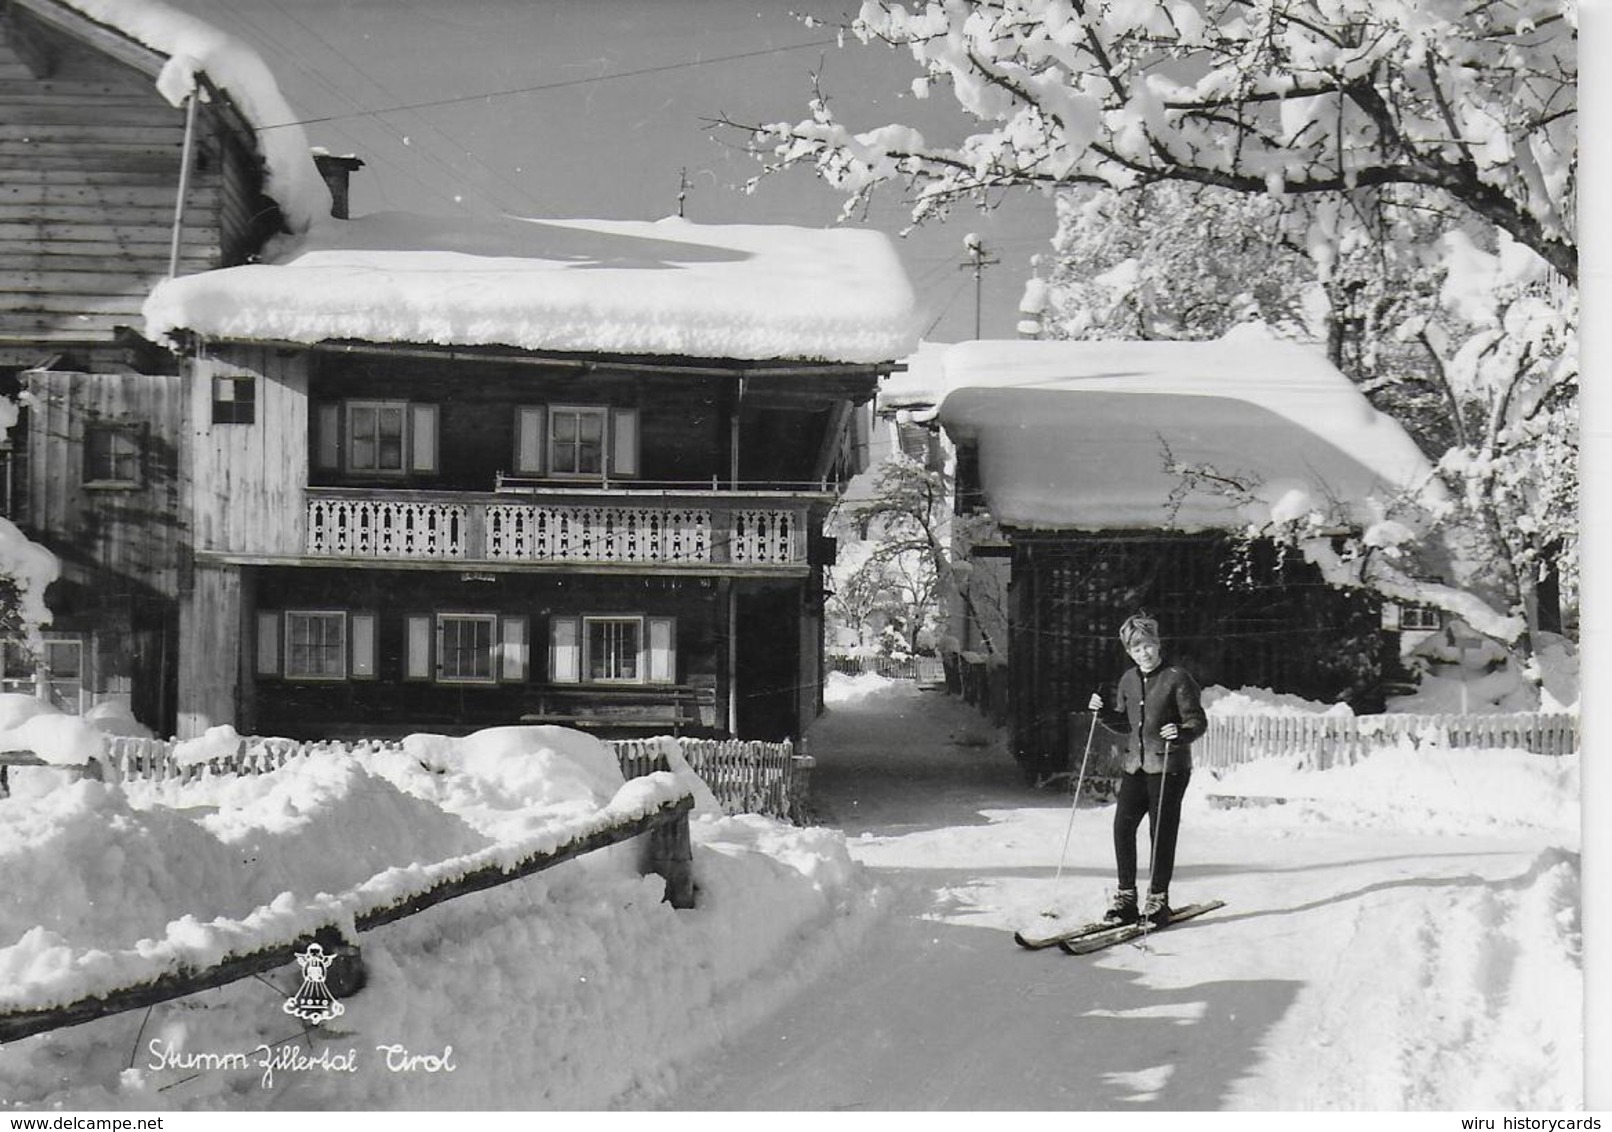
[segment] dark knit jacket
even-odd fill
[[[1114,706],[1098,713],[1099,720],[1112,732],[1128,734],[1129,741],[1122,767],[1124,774],[1140,769],[1150,773],[1188,771],[1192,766],[1190,746],[1207,729],[1207,719],[1201,704],[1199,684],[1187,671],[1166,661],[1146,676],[1133,665],[1118,681]],[[1165,724],[1174,722],[1181,735],[1168,743],[1168,766],[1165,757],[1166,742],[1158,733]]]

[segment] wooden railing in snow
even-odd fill
[[[384,897],[366,897],[368,881],[349,890],[331,902],[345,911],[360,934],[464,895],[512,882],[601,848],[648,834],[648,866],[666,879],[666,899],[677,908],[693,908],[694,897],[688,817],[695,800],[685,794],[667,800],[647,812],[599,823],[576,823],[576,832],[556,846],[522,853],[511,861],[496,848],[438,864],[464,867],[426,869],[419,884],[382,886]],[[151,963],[155,969],[150,978],[90,994],[66,1003],[19,1004],[0,1011],[0,1044],[36,1034],[163,1002],[286,966],[311,944],[318,943],[328,954],[340,956],[349,972],[361,965],[359,950],[340,927],[346,916],[333,914],[326,922],[293,938],[261,942],[200,968],[173,961]]]
[[[1516,749],[1547,756],[1569,755],[1579,749],[1578,716],[1564,713],[1421,714],[1388,713],[1379,715],[1347,716],[1296,714],[1210,715],[1208,731],[1193,747],[1194,765],[1210,768],[1224,768],[1272,757],[1297,758],[1313,770],[1347,765],[1377,750],[1406,744],[1420,748]]]

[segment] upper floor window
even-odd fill
[[[610,477],[633,477],[639,474],[639,429],[637,409],[595,405],[557,405],[521,406],[517,411],[514,467],[517,475],[600,480]]]
[[[353,475],[397,477],[437,471],[438,408],[435,404],[386,400],[351,400],[317,405],[312,428],[315,466],[321,470],[338,471]]]
[[[213,377],[212,423],[239,423],[250,424],[255,422],[255,378],[251,375],[225,375]]]
[[[85,427],[85,478],[88,485],[114,487],[138,487],[141,482],[141,430],[139,426],[124,424],[106,424],[92,423]]]

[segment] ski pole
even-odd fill
[[[1097,711],[1093,712],[1072,802],[1066,832],[1054,881],[1055,889],[1061,878],[1061,874],[1064,868],[1074,820],[1091,752],[1097,719]],[[1044,914],[1053,915],[1049,912]]]
[[[1168,762],[1171,749],[1171,740],[1166,739],[1164,745],[1164,762],[1160,777],[1159,795],[1157,811],[1152,817],[1153,844],[1150,853],[1149,872],[1150,876],[1149,887],[1151,892],[1157,864],[1160,836],[1164,822],[1164,808],[1167,796]],[[1144,917],[1142,930],[1144,942],[1151,927],[1151,922]]]

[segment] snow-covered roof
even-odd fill
[[[249,124],[257,128],[257,143],[266,167],[265,193],[279,205],[292,232],[305,230],[315,219],[330,215],[330,192],[312,159],[307,138],[265,62],[252,47],[200,19],[155,0],[55,0],[59,4],[110,28],[168,58],[156,81],[158,91],[172,104],[179,107],[197,85],[197,76],[205,74],[214,86],[227,93]]]
[[[1405,491],[1430,490],[1431,466],[1399,424],[1380,412],[1314,347],[1275,340],[1257,326],[1208,342],[1112,342],[981,341],[958,344],[945,353],[939,419],[955,441],[977,443],[981,485],[992,516],[1003,525],[1035,529],[1240,529],[1250,524],[1299,518],[1312,511],[1366,526],[1384,517],[1381,505]],[[1166,449],[1178,464],[1206,468],[1254,486],[1255,502],[1236,500],[1199,488],[1176,500],[1183,477],[1166,469]]]
[[[159,286],[146,302],[147,336],[155,340],[181,329],[220,339],[311,343],[341,339],[460,346],[500,345],[524,349],[742,359],[807,359],[854,363],[886,362],[913,350],[917,340],[914,296],[894,248],[884,234],[863,230],[741,225],[711,226],[673,218],[656,221],[433,217],[393,212],[372,214],[350,221],[323,220],[271,262],[235,267],[171,280]]]

